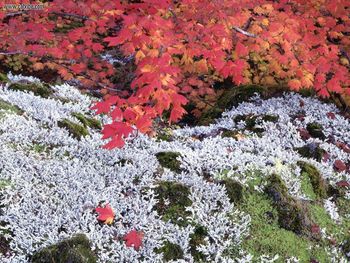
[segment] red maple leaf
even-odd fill
[[[336,171],[340,172],[345,171],[347,167],[346,166],[344,162],[338,159],[339,160],[335,160],[334,165],[334,169],[335,167]]]
[[[139,250],[139,249],[142,245],[142,240],[144,236],[144,233],[141,231],[131,230],[130,232],[125,235],[123,239],[126,243],[126,246],[129,247],[134,247],[135,250]]]
[[[350,187],[350,183],[347,181],[343,180],[336,183],[336,185],[340,187]]]
[[[99,207],[95,208],[95,211],[100,215],[97,218],[97,220],[104,222],[106,224],[112,224],[115,216],[115,214],[113,210],[109,204],[108,204],[104,207]]]

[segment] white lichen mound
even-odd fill
[[[39,97],[29,93],[9,90],[7,85],[0,88],[0,98],[17,106],[24,111],[24,115],[8,114],[0,118],[0,180],[9,180],[10,184],[1,190],[3,211],[0,221],[8,222],[7,228],[12,232],[10,239],[11,255],[0,258],[1,262],[28,262],[28,257],[40,249],[78,233],[85,233],[98,253],[99,262],[162,262],[162,255],[155,252],[167,240],[180,246],[184,253],[184,259],[177,262],[194,262],[190,252],[189,237],[194,231],[194,225],[205,226],[211,241],[197,248],[206,256],[209,262],[251,262],[252,256],[240,250],[240,258],[232,259],[224,251],[238,245],[249,233],[250,216],[240,211],[230,202],[225,189],[222,185],[206,181],[202,175],[205,171],[219,179],[222,171],[228,170],[228,175],[244,184],[251,179],[246,176],[249,171],[260,171],[266,176],[277,171],[285,182],[292,196],[305,199],[300,188],[300,169],[294,165],[297,161],[305,160],[312,164],[333,184],[341,180],[350,181],[350,176],[345,172],[335,173],[332,166],[334,160],[350,160],[350,154],[345,153],[332,144],[311,138],[330,153],[329,159],[322,163],[301,157],[293,148],[305,145],[289,117],[300,110],[299,102],[301,97],[295,94],[288,94],[283,97],[262,101],[256,97],[252,103],[244,103],[226,113],[212,126],[179,129],[174,131],[175,140],[171,142],[160,142],[141,135],[127,144],[123,149],[107,150],[102,149],[103,142],[99,131],[89,129],[90,135],[78,140],[70,136],[67,130],[58,127],[57,122],[65,118],[77,122],[70,114],[76,111],[90,116],[91,98],[81,94],[70,85],[53,86],[56,96],[70,99],[70,103],[63,103],[59,100]],[[154,208],[157,203],[157,197],[153,189],[161,181],[176,181],[190,188],[192,205],[186,209],[192,214],[186,219],[193,224],[183,228],[162,220]],[[236,115],[250,113],[279,115],[278,123],[264,122],[262,127],[266,130],[261,137],[248,133],[243,141],[219,136],[209,136],[203,140],[197,140],[192,137],[201,134],[212,134],[221,128],[234,129],[243,124],[232,121]],[[323,125],[325,134],[331,134],[346,143],[350,143],[349,123],[338,113],[333,121],[324,117],[329,112],[338,112],[334,106],[323,104],[312,98],[302,98],[305,102],[304,110],[309,122],[316,121]],[[159,164],[155,155],[163,151],[175,151],[180,153],[183,172],[177,174],[167,169],[159,176]],[[110,204],[116,214],[114,225],[99,224],[93,211],[101,202]],[[138,251],[126,246],[121,237],[133,229],[144,232],[143,247]],[[48,151],[33,151],[34,145],[43,145]],[[278,259],[278,255],[268,255],[269,263]],[[21,77],[11,76],[10,81],[18,81]],[[121,159],[130,160],[124,165],[120,164]],[[27,77],[26,81],[38,81]]]

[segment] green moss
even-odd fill
[[[159,254],[161,253],[163,254],[163,258],[166,262],[174,260],[183,259],[184,254],[182,249],[179,245],[172,243],[168,241],[166,241],[162,244],[164,245],[160,248],[155,250],[155,252]]]
[[[324,140],[326,137],[323,132],[323,128],[322,125],[316,122],[312,122],[307,124],[307,128],[306,128],[309,133],[312,137],[317,138]]]
[[[89,135],[89,133],[86,128],[81,125],[74,123],[67,119],[62,119],[64,120],[58,121],[58,127],[67,129],[68,131],[73,137],[78,139],[78,140],[85,136]]]
[[[44,84],[32,83],[12,83],[8,88],[8,89],[20,91],[30,91],[34,93],[34,95],[39,96],[46,98],[48,98],[53,92],[48,85]]]
[[[235,203],[235,204],[240,202],[242,198],[243,194],[243,186],[238,182],[230,178],[226,178],[226,179],[220,181],[220,184],[222,184],[225,186],[227,194],[231,202]]]
[[[69,262],[74,263],[93,263],[97,262],[97,258],[95,254],[91,250],[90,243],[86,236],[82,234],[78,234],[70,239],[65,240],[56,244],[45,248],[35,253],[32,258],[32,263],[65,263]]]
[[[312,165],[308,163],[301,161],[300,160],[297,164],[301,169],[301,173],[303,177],[308,177],[310,180],[313,190],[314,193],[320,198],[326,198],[327,196],[328,185],[318,170]]]
[[[180,164],[181,164],[179,160],[176,159],[181,156],[180,153],[167,151],[169,152],[160,152],[156,154],[157,159],[161,165],[162,166],[167,168],[174,172],[179,173],[181,172]]]
[[[310,204],[309,208],[311,217],[321,228],[325,228],[328,235],[329,235],[333,236],[338,243],[344,242],[346,240],[350,226],[350,219],[348,218],[342,217],[341,223],[337,223],[333,220],[331,218],[321,203],[313,202],[315,203]],[[340,211],[339,210],[339,215],[344,216]],[[349,207],[346,208],[349,209]]]
[[[20,115],[24,113],[20,108],[15,105],[12,104],[7,102],[4,100],[0,99],[0,110],[10,111]]]
[[[102,127],[101,122],[93,118],[88,117],[81,113],[75,113],[77,112],[73,113],[72,112],[72,117],[73,116],[79,120],[84,126],[85,128],[88,127],[97,129],[101,129]]]
[[[276,209],[278,213],[278,222],[280,227],[293,232],[299,235],[308,235],[310,228],[310,221],[307,216],[307,212],[305,208],[300,202],[298,202],[289,196],[287,189],[280,177],[274,174],[268,178],[269,184],[266,186],[265,191],[267,195],[271,198]]]
[[[160,141],[166,141],[168,142],[173,141],[172,135],[172,131],[170,130],[165,129],[161,131],[157,134],[157,139],[158,143]]]
[[[0,71],[0,82],[7,83],[9,80],[6,74],[5,73],[1,73]]]
[[[155,208],[159,215],[161,215],[164,221],[169,221],[180,226],[185,226],[190,223],[185,219],[192,214],[188,211],[186,211],[186,207],[191,206],[192,202],[189,198],[190,192],[189,188],[182,184],[173,182],[164,181],[159,183],[155,190],[159,200]]]
[[[312,200],[318,199],[317,198],[317,196],[314,191],[309,177],[305,175],[305,173],[302,174],[301,183],[301,189],[304,194],[309,198]]]
[[[7,179],[0,179],[0,190],[11,185],[11,181]]]
[[[252,263],[253,262],[260,262],[260,255],[266,255],[273,256],[279,254],[279,259],[275,262],[286,262],[287,259],[293,256],[298,258],[300,262],[310,262],[311,258],[320,262],[330,262],[330,259],[325,250],[326,244],[307,237],[303,235],[299,235],[291,231],[284,229],[280,224],[279,220],[280,212],[271,198],[266,194],[255,191],[248,191],[244,196],[239,206],[239,209],[249,214],[251,217],[250,231],[248,236],[242,240],[241,248],[254,256]],[[232,248],[229,254],[233,255],[237,254],[237,248]]]
[[[279,119],[279,116],[272,115],[266,114],[268,115],[263,115],[262,118],[263,121],[268,122],[272,122],[276,123]]]
[[[295,149],[300,155],[306,158],[312,158],[318,161],[319,163],[322,159],[325,152],[326,154],[326,151],[317,145],[311,144],[309,144],[302,147],[296,148]]]
[[[189,235],[190,240],[189,244],[190,246],[190,250],[191,254],[194,259],[195,262],[204,262],[205,260],[205,255],[201,252],[197,250],[197,247],[201,246],[199,245],[204,245],[208,242],[205,241],[205,239],[208,235],[207,230],[205,227],[199,225],[198,227],[197,225],[193,233]]]
[[[257,127],[257,125],[261,125],[264,122],[277,122],[279,118],[278,116],[270,115],[257,115],[250,114],[246,115],[238,115],[234,118],[234,122],[236,122],[237,123],[241,121],[245,122],[245,127],[246,129],[255,133],[260,134],[264,132],[265,131],[263,128]]]

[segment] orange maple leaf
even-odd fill
[[[108,204],[104,207],[99,207],[95,208],[95,211],[100,215],[97,218],[97,220],[102,221],[106,224],[112,224],[114,220],[115,214],[113,210],[109,204]]]

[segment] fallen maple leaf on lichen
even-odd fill
[[[98,207],[94,210],[100,215],[97,218],[97,220],[102,221],[106,224],[112,224],[115,216],[115,214],[113,210],[109,204],[108,204],[104,207]]]
[[[141,231],[131,230],[129,233],[124,236],[124,238],[123,238],[126,243],[126,246],[129,247],[134,247],[135,250],[139,250],[139,249],[142,245],[142,240],[144,236],[144,233]]]

